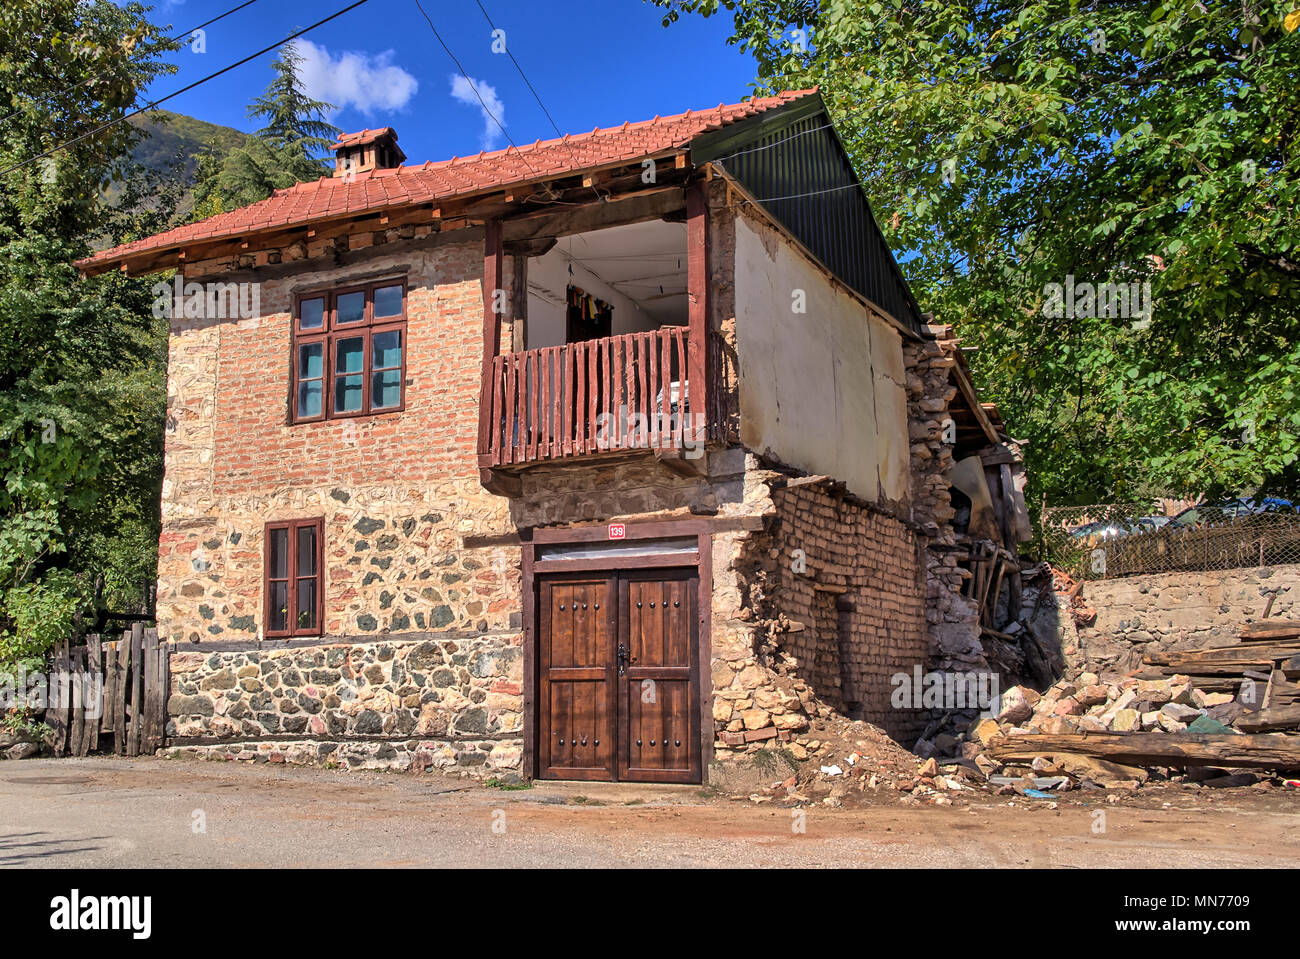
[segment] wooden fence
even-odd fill
[[[45,720],[54,732],[53,750],[56,756],[85,756],[97,750],[127,756],[149,755],[165,743],[166,709],[170,680],[168,646],[159,642],[156,630],[136,623],[117,640],[89,634],[84,645],[61,644],[54,650]]]

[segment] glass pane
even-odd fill
[[[335,372],[342,374],[359,373],[363,371],[364,363],[364,341],[362,337],[351,337],[337,341]]]
[[[372,388],[371,405],[372,409],[378,409],[396,407],[401,404],[401,370],[376,371],[372,376]]]
[[[268,578],[275,579],[283,579],[288,578],[288,529],[272,529],[268,534]]]
[[[298,410],[297,415],[299,419],[311,418],[320,416],[322,411],[323,381],[318,379],[314,380],[300,381],[298,396]]]
[[[363,291],[359,291],[338,296],[336,300],[336,322],[341,323],[359,322],[364,318],[364,311],[365,295]]]
[[[295,629],[311,629],[316,627],[316,581],[313,577],[308,579],[299,579],[297,583],[297,606],[295,624]]]
[[[402,362],[401,330],[395,330],[376,334],[372,337],[372,369],[377,369],[400,367]]]
[[[402,309],[402,287],[398,285],[378,288],[374,291],[374,308],[373,312],[375,317],[388,317],[401,315]]]
[[[299,328],[304,330],[313,329],[322,329],[324,325],[324,298],[319,298],[300,301]]]
[[[323,374],[323,343],[318,342],[299,345],[299,379],[320,378]]]
[[[362,375],[354,375],[336,378],[335,401],[335,412],[361,412],[364,387],[364,379]]]
[[[316,574],[316,530],[314,526],[297,528],[297,550],[296,555],[298,576],[310,576]]]
[[[282,631],[287,629],[288,615],[287,605],[288,581],[280,581],[269,583],[270,598],[267,627],[268,631]]]

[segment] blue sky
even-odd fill
[[[741,100],[748,95],[755,72],[752,59],[726,44],[731,17],[687,17],[668,28],[661,26],[661,9],[638,0],[481,0],[562,132],[573,133]],[[306,76],[310,94],[341,106],[331,121],[346,131],[393,125],[410,163],[442,159],[508,145],[478,104],[412,0],[371,0],[298,41],[308,60]],[[492,30],[475,0],[420,0],[431,20],[517,144],[556,135],[508,55],[493,52]],[[179,73],[158,79],[148,92],[153,98],[174,91],[346,6],[349,0],[325,0],[313,3],[262,0],[205,29],[201,53],[184,49],[172,57]],[[246,106],[271,80],[270,53],[162,105],[166,109],[251,132],[258,124],[247,119]],[[238,0],[161,0],[150,17],[177,33],[229,10]]]

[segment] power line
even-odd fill
[[[438,32],[433,22],[425,11],[419,0],[415,0],[415,4],[428,23],[434,35],[478,99],[485,114],[494,121],[507,140],[515,149],[523,163],[534,177],[538,175],[522,154],[502,123],[489,108],[472,80],[468,75],[458,59]]]
[[[506,42],[504,49],[535,98],[560,141],[564,143],[575,165],[581,166],[580,162],[573,149],[562,133],[537,91],[527,77],[525,72]],[[480,0],[474,0],[495,34],[497,28],[491,17]],[[599,199],[603,201],[607,199],[593,183],[593,190]]]
[[[167,95],[152,101],[113,120],[108,121],[85,133],[26,160],[0,171],[0,176],[4,176],[20,168],[61,151],[150,109],[235,69],[319,27],[370,1],[356,0],[348,6],[286,37],[282,40],[264,48],[228,66]]]
[[[189,36],[197,31],[217,22],[257,1],[258,0],[246,0],[238,5],[196,26],[169,38],[167,43],[176,43],[183,37]],[[49,102],[59,96],[74,92],[89,83],[106,75],[109,71],[105,71],[99,74],[84,78],[76,84],[70,86],[41,98],[28,98],[38,104]],[[21,111],[20,107],[0,118],[0,123],[4,123]]]

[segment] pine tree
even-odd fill
[[[334,105],[308,97],[301,81],[302,57],[291,42],[285,45],[272,65],[275,74],[264,94],[254,100],[248,110],[249,118],[261,118],[265,125],[254,134],[254,139],[228,157],[217,180],[216,201],[222,209],[231,209],[267,198],[273,191],[328,174],[328,167],[320,155],[340,131],[324,118]]]

